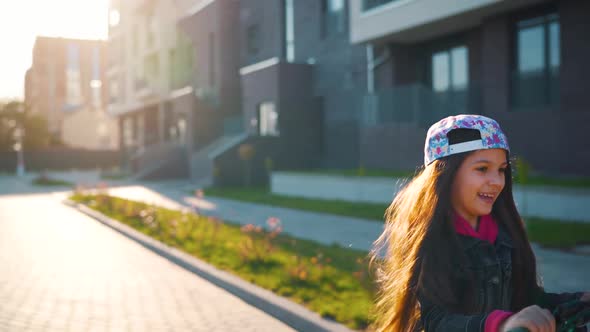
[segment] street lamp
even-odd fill
[[[14,146],[15,151],[17,152],[17,164],[16,173],[18,177],[22,177],[25,175],[24,152],[24,144],[23,140],[25,133],[22,123],[17,123],[14,133],[14,135],[17,141]],[[18,109],[19,113],[25,111],[21,108]]]
[[[17,138],[17,142],[14,144],[14,148],[17,153],[17,166],[16,170],[17,176],[21,177],[25,175],[25,168],[24,164],[23,147],[22,140],[23,132],[22,128],[18,127],[16,128],[15,129],[15,137]]]

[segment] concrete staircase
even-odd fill
[[[134,154],[130,159],[132,166],[133,176],[129,179],[133,180],[156,179],[177,178],[188,177],[188,167],[186,146],[176,142],[165,142],[163,143],[155,144],[141,149]]]
[[[244,141],[248,137],[248,133],[241,133],[239,134],[222,136],[207,146],[192,154],[190,160],[190,174],[191,182],[198,184],[201,188],[212,184],[214,168],[214,159],[225,151]]]

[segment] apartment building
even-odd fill
[[[109,5],[109,61],[107,73],[110,82],[108,108],[110,112],[118,117],[120,137],[120,144],[125,156],[125,164],[135,172],[143,172],[147,176],[155,172],[185,176],[189,173],[187,163],[193,142],[191,111],[194,107],[194,97],[192,89],[194,52],[193,47],[186,35],[177,26],[177,21],[184,12],[187,1],[137,0],[127,1],[113,0]]]
[[[261,175],[269,160],[275,169],[336,168],[413,169],[422,163],[422,150],[425,133],[430,124],[447,115],[463,113],[479,113],[496,118],[508,133],[514,154],[530,162],[534,170],[547,173],[588,174],[584,163],[590,160],[590,151],[584,147],[586,123],[589,119],[587,86],[582,81],[590,69],[584,60],[590,53],[583,36],[589,27],[590,6],[582,0],[527,0],[519,1],[497,0],[460,1],[432,0],[190,0],[181,1],[136,0],[115,5],[117,24],[111,23],[111,48],[122,45],[115,59],[125,59],[108,70],[111,80],[118,76],[119,85],[111,85],[111,106],[121,118],[122,145],[147,153],[145,148],[179,137],[184,147],[184,162],[190,173],[216,173],[236,183],[243,165],[237,156],[239,145],[250,144],[256,149],[255,164]],[[185,62],[173,63],[169,59],[172,49],[177,54],[190,54]],[[185,74],[176,88],[169,80],[172,70]],[[205,159],[213,163],[212,168],[196,166]],[[154,53],[159,53],[157,71],[152,64]],[[160,73],[157,80],[151,79],[154,71]]]
[[[586,166],[590,161],[590,150],[586,147],[590,116],[590,87],[584,80],[590,73],[590,46],[585,37],[590,29],[590,3],[582,0],[547,1],[537,0],[516,1],[502,0],[452,1],[440,0],[351,0],[351,43],[367,46],[370,64],[380,58],[380,63],[370,75],[374,88],[368,95],[373,104],[363,110],[364,144],[367,148],[363,155],[364,165],[379,168],[407,168],[421,160],[422,139],[429,124],[446,115],[469,112],[486,115],[497,119],[508,134],[513,154],[522,157],[531,163],[534,170],[556,174],[590,174]]]
[[[113,129],[114,121],[106,112],[108,82],[105,73],[107,53],[106,41],[70,39],[40,36],[36,38],[33,50],[32,65],[25,75],[25,104],[29,112],[38,113],[47,119],[50,133],[54,136],[54,141],[60,141],[71,147],[94,149],[114,149],[118,147],[117,132]],[[79,121],[87,116],[95,120],[88,123]]]

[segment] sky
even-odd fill
[[[26,70],[30,67],[32,59],[32,49],[37,35],[72,38],[91,39],[106,39],[108,31],[108,0],[0,0],[0,100],[13,98],[24,99],[24,78]]]

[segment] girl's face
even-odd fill
[[[491,213],[493,204],[505,186],[505,171],[508,166],[505,149],[484,149],[474,151],[467,156],[457,171],[451,187],[451,203],[454,211],[464,218],[474,227],[477,225],[478,217]]]

